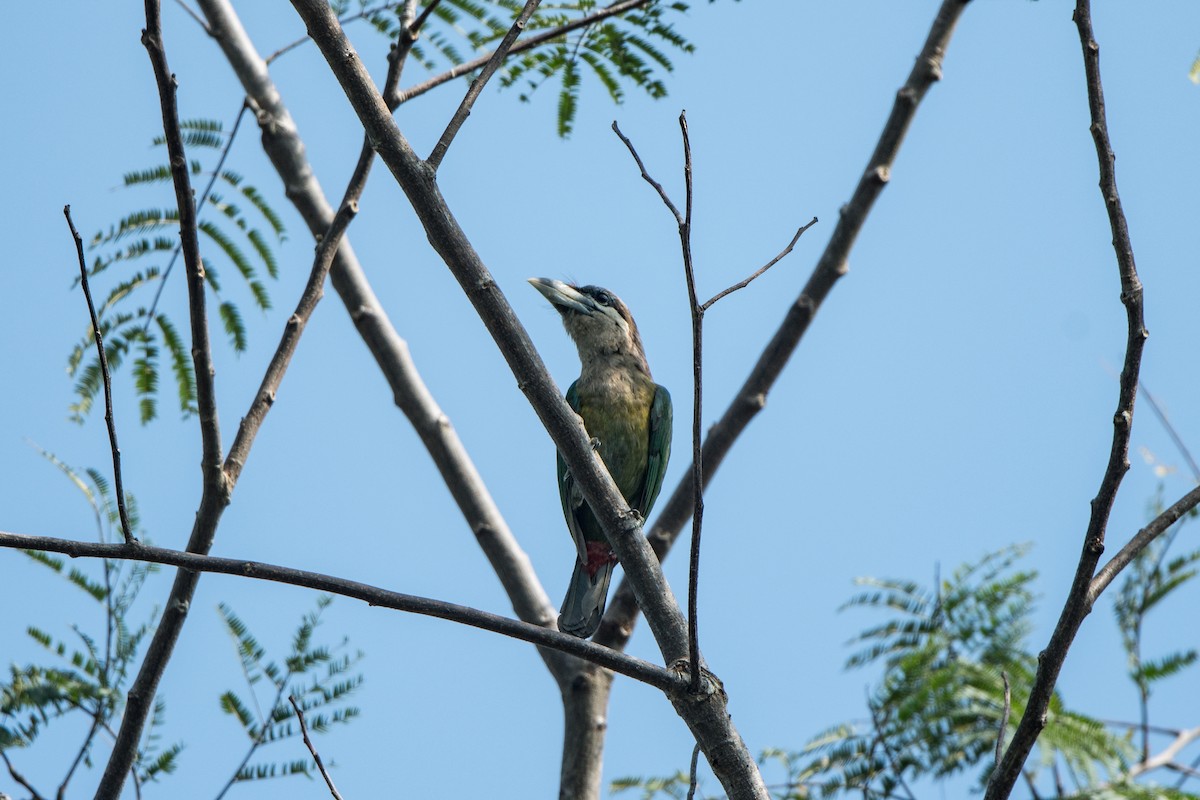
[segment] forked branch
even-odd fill
[[[747,278],[719,293],[705,303],[699,302],[696,288],[691,240],[693,198],[693,165],[686,116],[682,111],[679,118],[683,148],[685,191],[685,211],[681,214],[661,184],[651,176],[631,140],[622,133],[616,121],[612,124],[613,131],[624,144],[637,164],[642,178],[655,190],[666,207],[675,218],[679,233],[691,321],[693,353],[693,404],[691,484],[692,528],[689,567],[688,617],[689,662],[693,667],[691,674],[692,691],[698,691],[701,677],[698,635],[698,592],[700,548],[704,507],[703,493],[704,481],[701,426],[702,416],[703,317],[705,312],[720,299],[750,283],[791,252],[802,233],[817,222],[816,218],[800,228],[782,252]]]

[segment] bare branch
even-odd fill
[[[239,429],[225,462],[225,471],[231,488],[238,480],[255,437],[275,400],[276,393],[289,366],[305,327],[323,294],[323,286],[342,236],[358,211],[357,200],[351,199],[339,208],[327,232],[318,246],[314,263],[307,283],[293,313],[286,323],[280,342],[266,370],[258,391],[247,413],[242,419]]]
[[[148,52],[156,79],[180,222],[182,249],[187,276],[192,346],[202,444],[202,496],[188,543],[188,551],[205,554],[211,547],[217,524],[229,500],[230,486],[221,465],[221,445],[215,395],[214,372],[207,323],[204,268],[199,253],[196,212],[178,117],[174,77],[169,70],[163,43],[159,0],[145,0],[146,27],[141,39]],[[154,695],[184,623],[198,580],[198,574],[179,570],[137,676],[126,695],[126,709],[110,756],[96,791],[97,800],[119,797],[127,775],[131,771],[145,723],[153,705]]]
[[[1200,505],[1200,487],[1198,485],[1161,513],[1145,527],[1138,532],[1116,555],[1097,572],[1088,585],[1085,602],[1089,610],[1099,596],[1111,583],[1119,573],[1133,561],[1142,550],[1190,511]]]
[[[498,69],[527,23],[540,4],[541,0],[526,0],[524,7],[482,70],[473,80],[467,92],[427,160],[428,164],[436,171],[444,157],[448,148],[471,112],[473,106],[487,83]]]
[[[611,126],[614,132],[626,146],[637,164],[642,178],[654,188],[665,205],[674,217],[678,225],[682,228],[685,224],[684,218],[670,199],[661,185],[649,175],[641,158],[631,141],[621,131],[616,120]]]
[[[220,558],[154,546],[78,541],[0,531],[0,547],[62,553],[73,558],[104,558],[166,564],[194,573],[212,572],[303,587],[364,601],[370,605],[453,621],[571,654],[664,691],[682,691],[686,685],[684,679],[676,672],[557,631],[468,607],[423,597],[396,592],[335,576],[260,562],[229,558]]]
[[[1091,503],[1091,513],[1075,575],[1054,632],[1040,658],[1027,704],[1007,752],[989,780],[984,800],[1003,800],[1009,797],[1023,765],[1046,722],[1046,714],[1058,675],[1077,632],[1092,605],[1089,601],[1096,566],[1103,551],[1109,515],[1122,479],[1129,467],[1128,451],[1143,348],[1148,334],[1143,321],[1142,285],[1137,274],[1131,242],[1115,179],[1115,159],[1108,133],[1099,62],[1099,49],[1092,30],[1089,0],[1077,0],[1074,16],[1082,48],[1090,115],[1090,127],[1098,157],[1101,193],[1107,209],[1121,284],[1121,299],[1127,315],[1127,339],[1109,459],[1096,496]]]
[[[905,84],[896,95],[893,108],[862,176],[849,202],[843,208],[830,240],[800,296],[791,304],[783,321],[724,415],[711,429],[702,449],[705,482],[710,481],[737,438],[765,405],[766,398],[834,284],[847,271],[847,257],[873,205],[889,179],[892,165],[925,92],[941,77],[941,65],[953,31],[968,0],[943,0],[923,47]],[[690,475],[682,479],[662,510],[648,536],[657,557],[664,558],[689,516],[692,508]],[[625,579],[610,600],[608,612],[593,640],[619,648],[626,645],[639,612],[629,580]]]
[[[72,220],[69,204],[64,206],[63,211],[75,244],[80,270],[82,288],[88,308],[96,344],[105,400],[105,418],[113,463],[115,490],[119,516],[124,538],[128,545],[136,542],[126,509],[121,463],[121,455],[118,443],[113,411],[111,377],[99,322],[90,290],[82,240]]]
[[[16,770],[4,749],[0,749],[0,757],[4,762],[11,778],[26,790],[30,792],[31,800],[47,800],[29,782],[22,773]]]
[[[303,741],[313,758],[322,777],[335,800],[343,800],[327,771],[318,752],[310,739],[303,711],[293,695],[289,695],[288,699],[295,711],[300,727]]]
[[[643,535],[639,517],[631,510],[592,447],[578,416],[569,408],[508,303],[441,196],[433,170],[418,158],[396,125],[354,49],[323,0],[291,0],[375,145],[377,152],[405,192],[425,230],[427,238],[455,276],[506,359],[521,388],[552,437],[636,589],[636,593],[666,662],[673,665],[687,654],[686,627],[681,612]],[[767,793],[753,759],[729,718],[725,696],[715,678],[706,682],[702,696],[668,693],[672,703],[705,750],[709,763],[733,798],[766,798]]]
[[[702,304],[701,308],[706,311],[717,302],[726,296],[747,286],[784,258],[791,253],[799,239],[806,231],[818,222],[818,218],[814,216],[811,221],[801,226],[785,248],[763,266],[745,279],[723,290]]]
[[[1171,440],[1187,463],[1195,481],[1200,482],[1200,468],[1193,456],[1176,429],[1167,416],[1155,398],[1150,392],[1143,381],[1139,380],[1139,392],[1144,397],[1155,416],[1166,431]]]

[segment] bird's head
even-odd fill
[[[585,367],[597,361],[628,361],[650,375],[638,329],[628,308],[617,296],[605,289],[595,286],[579,287],[548,278],[530,278],[529,282],[549,301],[561,315],[564,326],[578,348],[581,361]]]

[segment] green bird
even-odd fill
[[[638,330],[627,306],[611,292],[596,286],[578,287],[552,279],[532,278],[528,281],[555,306],[580,355],[581,373],[566,392],[567,403],[581,417],[587,431],[626,502],[644,518],[648,516],[661,489],[670,453],[672,426],[672,403],[667,389],[653,382]],[[599,523],[559,453],[557,463],[559,492],[566,522],[577,549],[577,561],[558,621],[559,630],[586,639],[599,627],[616,558]]]

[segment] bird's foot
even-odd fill
[[[600,569],[611,564],[618,563],[618,558],[607,543],[596,541],[590,541],[586,542],[587,560],[585,567],[592,579]]]
[[[598,451],[601,445],[600,439],[596,437],[592,437],[589,441],[590,446],[593,451]]]

